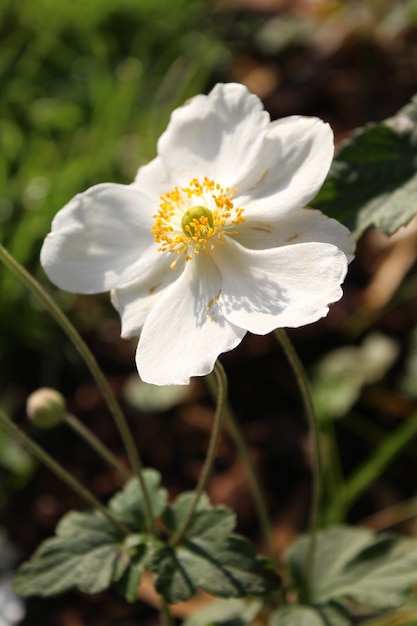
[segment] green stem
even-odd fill
[[[123,477],[126,481],[131,477],[131,473],[123,467],[113,453],[109,449],[109,448],[102,443],[91,430],[84,425],[76,416],[67,413],[64,417],[65,423],[90,445],[89,446]]]
[[[344,490],[336,497],[328,511],[326,519],[331,522],[340,521],[344,517],[351,506],[382,473],[386,468],[407,445],[409,445],[417,434],[417,411],[409,417],[389,435],[386,435],[381,444],[369,460],[364,462],[353,474],[347,481]]]
[[[260,528],[268,556],[273,562],[277,562],[273,543],[271,526],[264,494],[261,484],[251,457],[250,451],[237,421],[230,407],[229,403],[226,402],[224,408],[224,416],[228,431],[241,458],[245,466],[255,505]],[[213,375],[208,375],[207,381],[211,394],[215,395],[216,384]]]
[[[171,538],[169,543],[172,546],[178,545],[184,536],[190,524],[198,506],[201,497],[206,488],[212,469],[215,459],[221,434],[224,414],[224,410],[227,394],[227,378],[223,368],[219,361],[217,361],[214,370],[217,380],[218,387],[217,402],[212,432],[204,465],[202,469],[192,503],[188,512],[181,526]]]
[[[162,596],[161,599],[161,604],[160,615],[163,626],[173,626],[174,624],[173,616],[172,615],[169,606],[166,601]]]
[[[143,476],[143,466],[127,422],[114,394],[107,381],[94,356],[73,325],[35,278],[11,256],[5,248],[0,243],[0,261],[21,279],[22,281],[39,300],[57,323],[64,331],[72,342],[85,362],[98,386],[113,416],[126,449],[132,467],[138,479],[143,495],[148,529],[156,536],[157,530],[150,498]]]
[[[318,422],[316,416],[310,391],[307,375],[303,366],[286,332],[282,329],[276,329],[275,334],[283,349],[295,375],[302,398],[307,419],[310,431],[313,441],[313,471],[312,498],[310,512],[310,540],[306,566],[307,578],[309,582],[309,587],[311,590],[314,574],[314,564],[316,548],[316,541],[318,516],[321,496],[321,469],[320,442]]]
[[[327,440],[326,461],[326,466],[323,470],[323,482],[325,481],[324,490],[326,494],[326,502],[333,502],[334,498],[338,497],[345,487],[345,479],[341,463],[336,434],[334,420],[328,420],[322,427],[322,433]],[[325,515],[322,513],[320,518],[324,519]]]
[[[129,528],[122,523],[85,487],[57,462],[44,450],[18,427],[1,409],[0,411],[0,421],[10,434],[16,437],[38,460],[44,464],[64,482],[69,487],[91,506],[99,511],[120,531],[124,534],[130,534]]]

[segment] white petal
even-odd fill
[[[203,376],[211,371],[219,354],[232,349],[239,343],[245,334],[245,330],[238,328],[224,318],[219,309],[218,300],[221,289],[220,275],[209,259],[198,257],[187,263],[184,271],[175,283],[167,288],[152,308],[146,320],[140,337],[136,359],[139,374],[145,382],[159,385],[170,384],[187,384],[191,376]]]
[[[355,247],[355,242],[349,230],[340,223],[317,210],[303,208],[288,214],[277,220],[250,219],[239,225],[238,241],[245,247],[258,250],[309,242],[319,242],[333,244],[344,252],[350,262],[353,258]]]
[[[342,295],[341,285],[347,270],[347,260],[345,255],[333,245],[322,243],[306,243],[265,250],[247,250],[234,241],[228,240],[223,247],[218,247],[212,256],[222,275],[222,291],[219,301],[219,305],[226,318],[232,323],[256,334],[265,334],[279,327],[296,327],[311,323],[326,315],[330,304],[338,300]]]
[[[153,221],[152,215],[155,210],[147,194],[136,187],[108,183],[95,186],[85,192],[74,197],[54,218],[51,233],[46,237],[41,252],[41,263],[46,273],[52,282],[61,288],[72,292],[85,293],[98,293],[128,284],[137,277],[142,262],[141,257],[145,252],[156,245],[150,231]]]
[[[111,300],[113,305],[117,310],[121,318],[122,325],[121,332],[121,337],[126,339],[131,337],[138,336],[151,309],[159,298],[163,290],[154,292],[153,294],[146,296],[137,293],[137,284],[121,289],[115,290],[111,292]]]
[[[156,252],[157,256],[148,254],[148,263],[143,265],[140,280],[124,288],[116,289],[111,292],[111,302],[120,315],[122,324],[121,337],[128,338],[138,335],[149,312],[166,288],[180,276],[185,262],[183,256],[178,259],[176,269],[172,270],[169,265],[172,261],[171,255]]]
[[[145,190],[151,194],[157,196],[158,206],[159,204],[159,197],[162,193],[171,189],[173,185],[170,181],[168,173],[161,158],[157,157],[145,165],[139,168],[135,180],[132,184],[133,186],[137,186]]]
[[[217,84],[208,96],[198,95],[183,106],[174,111],[167,129],[160,139],[158,145],[158,152],[171,176],[180,185],[187,184],[193,177],[202,178],[206,176],[225,186],[234,187],[252,171],[263,143],[263,137],[268,127],[270,119],[268,113],[263,110],[262,104],[258,97],[252,94],[241,84]]]
[[[277,121],[271,124],[264,141],[264,149],[250,179],[246,180],[247,187],[239,188],[234,202],[245,209],[244,218],[277,218],[295,209],[304,207],[318,192],[328,172],[334,154],[333,134],[329,125],[316,118],[292,116]]]

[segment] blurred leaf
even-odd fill
[[[324,623],[318,613],[312,607],[295,606],[293,607],[285,607],[277,611],[268,622],[268,626],[324,626]]]
[[[171,385],[161,386],[149,384],[142,381],[135,375],[128,379],[124,389],[124,397],[132,406],[144,412],[164,412],[177,405],[184,400],[189,391],[189,386]]]
[[[119,592],[130,604],[137,600],[138,593],[138,589],[146,564],[147,552],[148,546],[147,537],[141,538],[142,542],[138,544],[129,556],[129,563],[128,567],[124,567],[124,565],[119,558],[119,567],[117,571],[114,575],[114,578],[117,582],[116,587]]]
[[[353,623],[349,617],[345,609],[335,603],[316,607],[299,606],[289,607],[284,607],[278,610],[271,618],[268,622],[268,626],[353,626]]]
[[[23,478],[31,476],[34,470],[37,466],[37,462],[30,453],[11,437],[1,428],[0,431],[0,465]]]
[[[364,528],[353,528],[340,526],[323,530],[318,534],[314,570],[309,591],[312,602],[319,604],[348,597],[368,606],[380,609],[395,608],[403,605],[410,593],[412,585],[417,583],[417,540],[395,536],[378,536]],[[304,598],[309,582],[305,579],[307,555],[310,541],[309,537],[301,537],[288,550],[286,557],[295,584]]]
[[[417,213],[417,97],[399,111],[397,115],[378,124],[368,126],[356,132],[350,140],[343,145],[336,155],[327,178],[319,193],[311,204],[316,208],[344,223],[351,230],[357,239],[369,226],[376,226],[390,235],[409,222]]]
[[[97,0],[87,3],[62,0],[57,12],[53,0],[22,0],[18,3],[7,0],[0,2],[0,75],[7,88],[0,102],[0,239],[10,252],[32,272],[45,279],[39,268],[39,249],[55,214],[70,198],[94,184],[106,181],[130,183],[140,166],[154,157],[157,139],[167,123],[171,110],[195,94],[205,90],[213,68],[227,53],[219,35],[222,25],[215,19],[203,0]],[[28,299],[26,290],[12,274],[0,267],[0,279],[3,297],[0,323],[7,331],[2,338],[0,360],[4,363],[2,384],[5,389],[10,380],[22,379],[22,358],[13,360],[8,353],[19,354],[28,344],[49,362],[48,347],[53,351],[55,329],[46,315],[35,313]],[[45,367],[32,368],[30,374],[30,387],[36,387],[35,373],[45,373]]]
[[[249,600],[231,599],[229,600],[221,600],[213,602],[184,621],[183,626],[244,626],[250,624],[262,608],[262,602],[255,600]]]
[[[362,626],[415,626],[417,623],[417,606],[410,604],[395,611],[366,621],[362,623]]]
[[[399,347],[395,341],[381,334],[375,333],[368,336],[361,346],[348,346],[339,348],[326,354],[316,367],[312,376],[311,387],[314,402],[318,416],[323,420],[339,418],[347,414],[358,399],[362,388],[366,385],[380,380],[394,363],[399,351]]]
[[[353,622],[347,610],[344,606],[337,602],[330,602],[327,604],[314,607],[318,613],[321,617],[323,621],[324,626],[353,626]]]

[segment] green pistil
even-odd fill
[[[182,218],[182,228],[184,233],[188,236],[197,235],[206,231],[206,229],[213,227],[213,216],[210,210],[203,206],[193,206],[185,212]]]

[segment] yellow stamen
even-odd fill
[[[161,195],[161,201],[159,211],[153,216],[155,221],[151,230],[156,242],[160,244],[159,251],[167,251],[185,255],[185,260],[188,261],[202,250],[207,254],[213,251],[216,243],[225,244],[221,240],[224,235],[235,236],[239,233],[235,227],[246,220],[243,216],[244,209],[235,207],[233,203],[233,197],[237,191],[221,187],[218,183],[205,177],[201,183],[196,177],[190,181],[188,187],[180,188],[176,187],[170,191]],[[177,261],[173,261],[171,268],[175,269]]]

